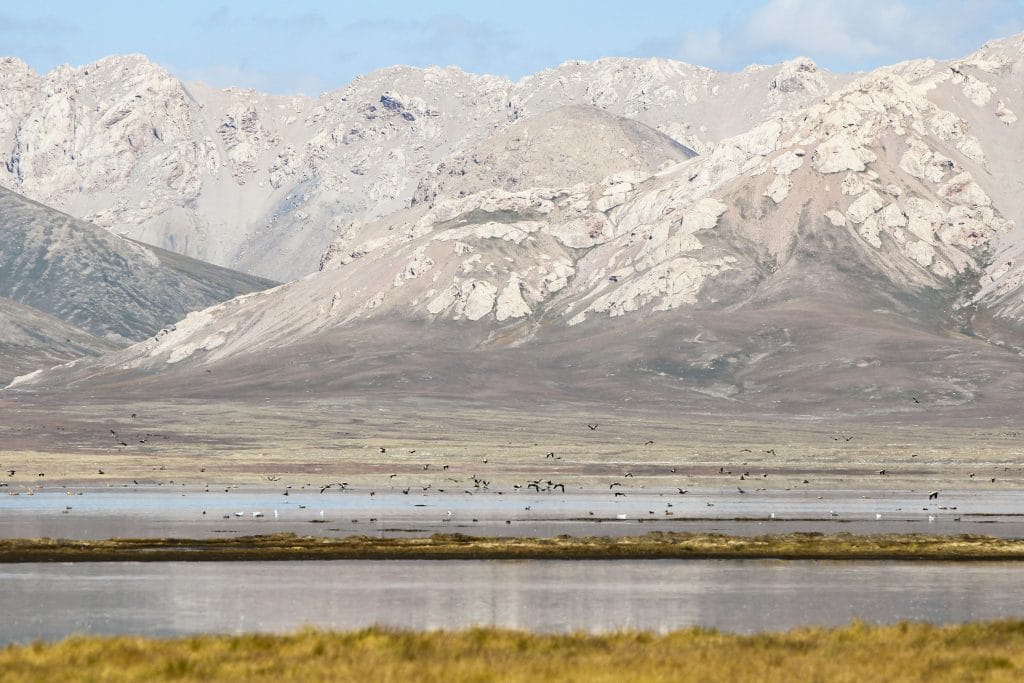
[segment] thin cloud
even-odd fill
[[[842,70],[864,69],[917,56],[952,57],[968,53],[989,38],[1009,35],[1021,30],[1020,4],[1015,0],[975,0],[969,4],[948,0],[928,3],[896,0],[862,0],[852,3],[842,0],[768,0],[744,17],[728,16],[718,27],[676,34],[673,57],[694,63],[721,69],[738,69],[752,63],[777,61],[799,55],[806,55]]]

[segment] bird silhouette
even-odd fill
[[[600,424],[590,424],[588,423],[587,425],[590,430],[592,431],[597,429],[599,425]]]

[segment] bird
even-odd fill
[[[915,404],[920,404],[920,400],[915,396],[912,396],[912,399]]]
[[[679,495],[683,495],[688,493],[688,490],[685,490],[677,487],[677,488]]]
[[[737,487],[737,489],[740,494],[744,494],[745,492],[745,490],[739,487]]]
[[[883,476],[886,475],[886,471],[887,470],[883,469],[879,471],[878,474]]]
[[[655,441],[651,440],[647,440],[644,445],[653,445]]]
[[[587,425],[590,430],[592,431],[597,429],[599,425],[600,424],[590,424],[588,423]]]
[[[104,474],[104,470],[100,469],[98,469],[98,473],[99,475],[103,475]]]
[[[621,482],[614,482],[609,485],[609,489],[611,489],[616,486],[622,486]]]
[[[379,451],[380,453],[384,453],[386,452],[386,448],[384,447],[379,447]]]
[[[937,499],[939,495],[939,491],[931,491],[930,493],[929,491],[928,499],[930,500]]]

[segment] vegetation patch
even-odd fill
[[[608,559],[667,559],[922,560],[945,561],[1024,560],[1024,540],[1004,539],[985,536],[867,535],[805,533],[744,537],[717,534],[654,532],[642,536],[622,537],[579,537],[529,538],[479,537],[456,534],[437,534],[423,538],[373,538],[362,536],[330,538],[286,534],[204,539],[113,539],[93,541],[54,539],[0,539],[0,562],[97,561],[197,561],[389,559],[568,559],[585,560]]]
[[[9,683],[32,681],[236,681],[285,683],[289,681],[547,681],[857,681],[1020,681],[1024,675],[1024,621],[1001,621],[941,627],[915,623],[873,627],[857,622],[839,629],[803,628],[787,632],[740,636],[694,628],[658,635],[642,632],[548,635],[489,628],[456,631],[407,632],[376,628],[340,633],[306,630],[288,635],[197,636],[166,639],[130,637],[72,637],[55,644],[12,645],[0,650],[0,678]]]

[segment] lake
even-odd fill
[[[780,490],[694,489],[681,496],[676,489],[636,489],[621,497],[606,489],[573,489],[555,493],[513,492],[416,491],[409,494],[363,489],[293,490],[286,497],[281,490],[252,487],[204,490],[200,486],[64,487],[51,485],[14,496],[0,494],[0,537],[53,537],[83,539],[122,537],[205,537],[289,532],[305,535],[421,536],[441,532],[504,536],[605,535],[636,535],[658,530],[749,535],[797,532],[976,534],[1024,538],[1024,490],[950,490],[931,500],[926,490]]]
[[[198,633],[282,632],[308,625],[332,629],[353,629],[375,625],[412,629],[458,628],[483,625],[551,632],[639,629],[661,632],[694,625],[741,633],[782,630],[804,625],[842,625],[854,618],[877,624],[908,620],[947,623],[1024,616],[1024,564],[1007,562],[974,563],[728,560],[490,561],[391,561],[76,563],[0,565],[0,584],[4,593],[0,643],[59,639],[73,633],[163,636]]]

